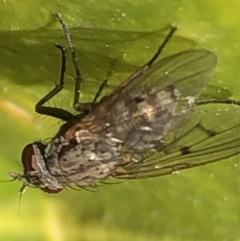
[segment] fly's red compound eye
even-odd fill
[[[61,188],[57,188],[55,187],[51,184],[43,181],[46,174],[43,173],[42,170],[46,169],[45,160],[44,162],[43,156],[40,151],[39,146],[35,143],[31,143],[26,146],[23,150],[22,155],[22,163],[24,167],[24,171],[25,177],[29,183],[39,188],[43,191],[51,194],[58,193],[63,189]],[[40,144],[44,147],[42,143]]]
[[[33,156],[35,155],[33,147],[33,144],[31,143],[24,147],[24,148],[22,152],[22,163],[24,167],[24,172],[25,174],[30,171],[34,171],[35,170],[32,164]]]

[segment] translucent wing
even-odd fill
[[[137,162],[125,162],[120,166],[114,176],[118,178],[130,179],[151,177],[158,176],[167,175],[183,169],[186,169],[203,165],[225,159],[240,153],[240,138],[239,134],[240,130],[239,118],[240,112],[240,107],[223,105],[225,107],[221,110],[218,109],[219,105],[214,105],[210,104],[209,106],[197,107],[192,119],[183,130],[181,135],[178,138],[170,140],[165,143],[161,150],[155,152],[137,153],[143,158]],[[199,112],[199,109],[204,110],[204,112]]]
[[[110,95],[101,101],[99,106],[82,120],[84,122],[91,121],[90,127],[94,133],[99,132],[100,124],[105,125],[105,132],[109,135],[123,143],[122,151],[135,153],[136,151],[143,152],[150,149],[158,149],[162,146],[164,137],[172,133],[176,135],[176,128],[189,121],[189,115],[195,99],[202,91],[215,67],[217,62],[217,58],[211,51],[201,50],[188,50],[171,55],[164,58],[150,67],[145,66],[131,76]]]

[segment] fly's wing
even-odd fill
[[[97,133],[100,125],[105,125],[104,132],[123,143],[122,151],[128,153],[143,152],[150,149],[159,149],[163,144],[162,142],[164,137],[172,132],[176,135],[176,129],[178,126],[185,125],[186,121],[189,121],[189,114],[195,100],[199,95],[206,84],[208,82],[217,62],[216,56],[210,51],[200,49],[198,50],[186,50],[166,57],[150,66],[144,66],[137,72],[130,77],[110,95],[101,101],[98,107],[97,107],[81,121],[90,121],[92,132]]]
[[[117,178],[128,179],[143,178],[166,175],[185,169],[196,167],[228,158],[240,153],[240,125],[239,121],[240,115],[240,107],[232,105],[228,106],[221,105],[223,109],[219,109],[219,105],[211,104],[207,106],[196,107],[196,111],[193,115],[191,121],[187,124],[178,138],[168,141],[166,138],[165,144],[161,150],[154,152],[139,153],[134,155],[142,156],[140,157],[138,162],[126,162],[119,166],[119,167],[114,175]]]
[[[119,155],[117,164],[122,167],[122,172],[117,170],[112,176],[128,178],[132,177],[134,173],[140,173],[144,170],[150,174],[145,176],[152,176],[152,164],[158,161],[160,156],[165,154],[164,149],[172,142],[172,149],[175,145],[174,141],[182,136],[182,129],[190,120],[191,114],[191,110],[194,105],[195,98],[199,96],[207,82],[208,82],[217,62],[216,56],[210,51],[198,49],[200,50],[189,50],[168,56],[157,62],[150,67],[145,66],[131,76],[109,96],[104,99],[100,103],[90,114],[84,117],[81,121],[87,123],[90,132],[100,137],[100,139],[112,138],[113,142],[121,143],[121,147],[118,151]]]

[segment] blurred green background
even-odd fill
[[[240,54],[240,1],[234,0],[223,1],[219,0],[176,0],[168,1],[158,0],[118,1],[104,0],[100,2],[88,0],[51,1],[41,0],[27,0],[23,1],[5,0],[0,3],[0,114],[0,157],[1,163],[0,180],[7,180],[7,172],[12,171],[22,172],[20,161],[21,152],[24,145],[35,140],[51,137],[58,129],[61,123],[53,119],[37,115],[34,111],[34,104],[52,88],[59,75],[60,61],[59,51],[53,47],[55,42],[66,45],[63,33],[53,14],[60,11],[71,29],[78,52],[82,72],[85,79],[83,99],[90,100],[101,81],[108,77],[112,87],[122,80],[150,57],[158,46],[171,23],[176,24],[180,28],[163,54],[165,54],[192,47],[208,48],[219,56],[219,64],[212,82],[213,88],[209,88],[214,95],[229,96],[235,99],[240,99],[240,82],[239,78]],[[192,240],[211,241],[218,240],[240,240],[240,202],[239,156],[230,160],[160,178],[125,182],[114,185],[104,185],[97,192],[77,191],[68,190],[54,196],[45,194],[36,189],[28,189],[22,198],[18,215],[18,191],[21,184],[17,182],[0,182],[0,240],[9,241],[39,241],[63,241],[67,240],[92,241],[130,241],[161,240],[165,241]],[[62,106],[71,110],[74,71],[69,60],[66,89],[48,105]]]

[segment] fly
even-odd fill
[[[216,143],[209,149],[203,144],[216,137],[223,134],[223,132],[212,131],[204,125],[204,116],[191,123],[192,117],[195,113],[195,106],[204,104],[196,101],[210,79],[217,64],[217,57],[213,52],[203,49],[194,49],[181,51],[158,60],[160,54],[177,29],[173,25],[166,37],[152,58],[144,65],[124,81],[110,94],[100,99],[100,96],[108,81],[103,82],[91,103],[83,103],[79,101],[83,81],[78,63],[75,47],[71,38],[71,34],[61,15],[56,15],[64,31],[71,53],[72,59],[76,74],[73,107],[80,113],[75,115],[61,108],[43,106],[44,104],[58,94],[64,87],[64,78],[66,67],[65,48],[57,44],[56,47],[60,50],[62,62],[61,71],[59,82],[53,89],[36,104],[36,113],[57,118],[64,121],[58,132],[47,144],[39,141],[26,145],[22,152],[23,174],[11,172],[9,176],[23,182],[21,193],[28,186],[38,188],[47,193],[57,193],[68,187],[79,188],[93,187],[100,181],[110,178],[134,179],[158,176],[170,174],[176,171],[202,165],[223,159],[236,154],[240,152],[236,150],[232,153],[210,156],[211,151],[222,152],[229,147],[223,146],[218,149]],[[190,145],[187,138],[196,132],[202,133],[201,138],[197,136],[192,138],[195,142]]]

